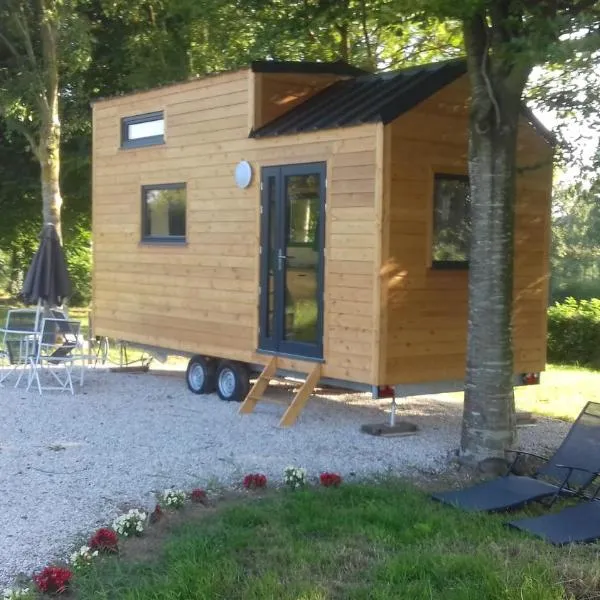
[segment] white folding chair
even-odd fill
[[[18,386],[25,372],[32,347],[37,335],[37,328],[39,320],[39,312],[35,309],[12,309],[8,311],[4,328],[0,330],[2,337],[2,344],[0,348],[0,364],[5,367],[0,373],[0,385],[12,374],[20,371],[14,387]]]
[[[40,394],[45,390],[69,390],[74,393],[72,378],[72,373],[74,361],[80,359],[82,339],[80,333],[80,322],[76,320],[64,319],[52,317],[43,319],[40,331],[35,342],[35,351],[31,353],[28,359],[30,370],[27,390],[35,382]],[[41,375],[50,378],[53,385],[42,385]],[[83,370],[82,370],[80,383],[83,383]]]

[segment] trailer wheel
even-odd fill
[[[218,396],[223,400],[240,402],[244,400],[249,390],[249,373],[245,365],[237,362],[224,360],[219,363],[216,376],[216,387]]]
[[[214,392],[215,388],[215,378],[216,366],[214,360],[204,356],[196,355],[191,358],[188,364],[186,372],[186,382],[189,389],[196,394],[208,394]]]

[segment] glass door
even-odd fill
[[[259,348],[278,353],[317,358],[321,358],[323,350],[323,268],[325,188],[326,163],[306,164],[263,168],[261,180],[261,288]]]

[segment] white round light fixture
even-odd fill
[[[242,189],[246,188],[250,185],[252,178],[252,168],[250,164],[246,161],[241,161],[236,165],[235,172],[235,181],[237,186]]]

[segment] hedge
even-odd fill
[[[600,299],[596,298],[589,300],[577,300],[570,296],[562,303],[557,303],[548,309],[548,360],[555,363],[576,365],[600,368]]]

